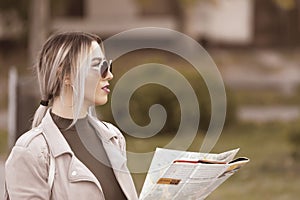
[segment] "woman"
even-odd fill
[[[111,199],[115,200],[122,199],[138,199],[131,176],[126,166],[126,154],[124,138],[118,129],[109,123],[99,121],[93,113],[94,105],[102,105],[106,103],[109,92],[109,82],[113,77],[111,70],[111,61],[106,60],[101,44],[100,38],[95,35],[81,32],[69,32],[52,35],[44,45],[40,54],[36,68],[42,100],[35,114],[31,130],[25,133],[19,138],[5,164],[6,199]]]

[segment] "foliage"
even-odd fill
[[[18,14],[21,19],[25,21],[28,19],[28,12],[29,6],[31,1],[29,0],[1,0],[0,3],[0,11],[6,11],[13,10],[17,11]]]
[[[83,16],[84,8],[84,4],[85,4],[84,0],[51,0],[50,3],[50,11],[51,17],[76,17]]]
[[[300,127],[298,126],[291,126],[290,129],[289,135],[289,139],[292,145],[292,157],[297,161],[300,163]]]
[[[7,147],[8,149],[7,144],[7,132],[2,130],[0,130],[0,156],[5,156],[7,152]]]
[[[131,116],[135,123],[141,126],[147,125],[150,121],[149,115],[148,113],[151,106],[155,104],[159,104],[163,106],[167,113],[167,119],[166,123],[164,127],[161,131],[161,133],[176,133],[180,123],[181,112],[180,111],[180,105],[174,93],[165,87],[154,84],[149,84],[139,88],[133,95],[130,100],[130,110]],[[190,83],[193,88],[198,100],[199,105],[200,109],[200,122],[199,126],[200,130],[207,130],[208,126],[210,122],[211,114],[211,106],[210,97],[206,86],[202,78],[196,75],[192,71],[183,73],[185,77]],[[225,125],[229,125],[235,123],[236,119],[236,110],[234,101],[233,96],[230,92],[227,92],[227,113],[226,121]],[[110,121],[114,123],[114,120],[110,110],[110,104],[101,109],[101,113],[104,119]],[[178,84],[176,87],[180,91],[187,89],[182,86]],[[124,91],[126,91],[126,86],[124,86]],[[192,108],[191,107],[192,111],[197,108]]]
[[[283,10],[284,10],[288,11],[294,9],[296,6],[296,1],[294,0],[273,0],[273,1],[277,6]]]

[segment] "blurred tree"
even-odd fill
[[[296,4],[295,0],[273,0],[277,6],[284,10],[291,10],[295,8]]]
[[[288,47],[297,46],[300,42],[299,38],[300,28],[300,16],[299,12],[300,8],[300,0],[255,0],[255,20],[254,18],[255,41],[256,45],[263,46],[273,46]]]
[[[0,35],[2,36],[6,37],[0,39],[11,39],[22,38],[22,36],[26,36],[28,29],[27,30],[28,14],[29,0],[1,0],[0,3],[0,14],[1,18],[0,21],[2,21],[2,27],[3,33],[1,33],[6,35]]]
[[[51,12],[51,17],[83,17],[85,13],[84,14],[85,6],[85,0],[51,0],[50,4]]]
[[[1,0],[0,3],[0,12],[7,11],[16,10],[20,18],[26,21],[28,18],[28,12],[29,4],[30,0]]]
[[[277,0],[273,0],[278,9],[278,17],[279,17],[277,22],[279,27],[280,39],[281,43],[285,45],[290,46],[297,44],[298,44],[299,40],[299,31],[297,28],[299,18],[297,17],[299,10],[297,10],[297,1],[298,1],[299,4],[299,0]]]

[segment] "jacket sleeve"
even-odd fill
[[[15,146],[12,151],[6,162],[5,167],[5,177],[7,193],[10,200],[16,200],[23,199],[21,200],[32,199],[37,199],[50,200],[51,191],[47,183],[48,171],[47,167],[49,163],[47,163],[42,151],[32,151],[35,149],[21,146]]]

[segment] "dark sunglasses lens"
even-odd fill
[[[107,76],[108,70],[108,62],[106,61],[104,61],[101,66],[101,77],[104,78]]]

